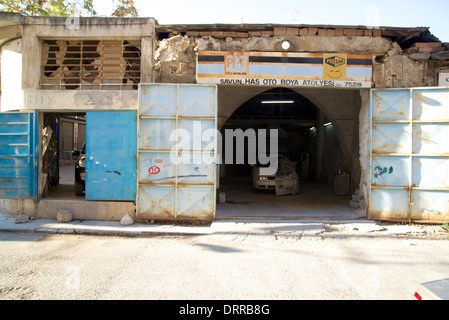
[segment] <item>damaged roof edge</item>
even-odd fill
[[[401,47],[407,47],[416,42],[441,42],[438,38],[431,34],[428,27],[390,27],[386,26],[374,27],[358,25],[303,25],[281,24],[189,24],[173,24],[171,25],[157,25],[157,32],[160,33],[182,32],[221,31],[246,32],[251,31],[272,31],[276,28],[296,28],[301,29],[305,28],[328,29],[347,29],[370,30],[379,30],[382,37],[388,38],[393,41],[398,42]]]
[[[146,24],[150,23],[156,26],[158,23],[156,19],[152,17],[142,17],[132,18],[95,16],[87,17],[74,17],[40,16],[30,16],[19,13],[4,12],[0,11],[0,28],[14,25],[23,24],[21,25],[28,24],[32,25],[35,24],[55,24],[53,25],[65,24],[65,21],[69,18],[79,18],[79,23],[82,25],[104,25],[111,24],[109,25],[136,24]]]
[[[4,12],[0,12],[0,28],[5,27],[11,26],[24,24],[24,22],[25,16],[19,13]]]
[[[149,17],[128,18],[106,17],[92,16],[94,17],[81,17],[79,23],[86,26],[103,25],[121,25],[144,24],[153,24],[158,33],[164,33],[194,31],[256,31],[273,30],[276,28],[300,28],[337,29],[337,28],[366,30],[375,29],[380,30],[382,37],[386,37],[399,44],[402,48],[406,48],[417,42],[441,42],[438,38],[430,33],[429,27],[390,27],[386,26],[376,27],[348,25],[307,25],[285,24],[273,24],[269,23],[265,24],[181,24],[161,25],[155,18]],[[18,13],[0,12],[0,29],[7,27],[28,24],[45,24],[54,25],[65,24],[67,17],[35,17],[28,16]]]

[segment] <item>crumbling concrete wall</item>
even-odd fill
[[[387,51],[385,55],[381,55],[377,56],[373,68],[373,77],[374,87],[379,88],[395,88],[418,87],[427,87],[438,86],[437,72],[442,69],[449,70],[449,43],[444,44],[439,42],[417,43],[410,48],[403,50],[397,43],[391,42],[391,49]],[[427,48],[434,51],[429,53]]]
[[[380,37],[358,37],[296,36],[278,36],[264,35],[253,37],[225,37],[176,35],[172,37],[159,41],[155,52],[154,73],[156,83],[196,83],[196,55],[197,51],[262,51],[266,52],[285,51],[282,47],[283,41],[288,41],[291,45],[289,52],[338,52],[383,55],[390,50],[391,44],[387,39]]]
[[[278,36],[270,34],[263,34],[259,36],[243,35],[236,32],[229,34],[234,36],[176,35],[158,42],[155,54],[155,83],[196,83],[196,51],[250,51],[283,52],[282,43],[287,40],[290,44],[289,52],[335,52],[359,54],[372,54],[375,59],[373,70],[373,87],[380,88],[423,87],[438,85],[436,77],[437,70],[445,67],[449,68],[449,45],[437,42],[433,43],[432,52],[422,52],[414,47],[404,50],[395,42],[380,36],[353,35],[341,36],[314,36],[286,35]]]

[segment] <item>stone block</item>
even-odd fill
[[[247,32],[234,32],[230,31],[232,32],[223,32],[223,35],[228,37],[239,38],[247,38],[249,37],[249,33]]]
[[[433,60],[449,60],[449,51],[442,51],[444,52],[435,53],[434,52],[431,56]]]
[[[373,35],[373,30],[371,29],[367,29],[365,30],[364,31],[364,36],[372,37]]]
[[[373,29],[373,37],[381,37],[382,33],[381,35],[381,30],[379,29]]]
[[[317,35],[318,29],[319,28],[313,27],[309,27],[308,30],[308,34],[309,36],[313,36]]]
[[[356,201],[350,200],[350,207],[353,208],[360,208],[360,205],[358,201]]]
[[[435,51],[432,50],[435,48],[429,47],[419,47],[419,52],[427,53],[431,53]]]
[[[62,223],[66,223],[72,221],[72,214],[71,210],[59,210],[57,213],[57,222]]]
[[[435,47],[441,47],[442,45],[442,43],[440,42],[417,42],[412,45],[412,47],[422,48]]]
[[[299,35],[302,36],[307,36],[308,34],[308,28],[301,28],[299,31]]]
[[[286,35],[287,33],[287,27],[274,27],[274,35]]]
[[[291,35],[296,36],[299,34],[299,28],[287,28],[287,35]]]
[[[22,214],[17,216],[16,215],[15,222],[16,224],[25,223],[29,222],[30,221],[30,217],[27,215]]]
[[[327,34],[327,30],[325,29],[318,29],[318,35],[321,36],[326,36]]]
[[[262,34],[262,32],[260,31],[249,31],[249,35],[252,36],[261,36]]]
[[[336,30],[334,29],[327,29],[326,34],[328,36],[336,36]]]
[[[126,226],[132,225],[134,222],[131,216],[128,215],[130,214],[126,214],[125,217],[124,215],[120,222],[121,225]]]
[[[357,30],[355,29],[344,29],[344,35],[347,36],[356,36],[357,34]]]

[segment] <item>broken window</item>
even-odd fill
[[[43,40],[42,44],[41,79],[41,89],[78,90],[112,90],[137,89],[141,76],[140,66],[141,64],[140,40]]]

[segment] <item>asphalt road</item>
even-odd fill
[[[413,295],[420,283],[449,277],[449,248],[447,239],[428,239],[357,235],[297,237],[279,233],[263,235],[219,234],[189,237],[123,237],[0,232],[0,299],[53,300],[102,300],[106,299],[135,300],[216,300],[312,300],[414,300]]]

